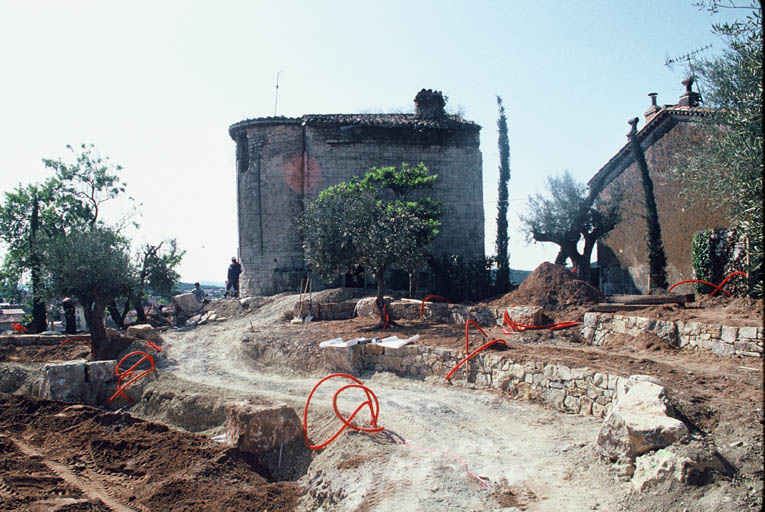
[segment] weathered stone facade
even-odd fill
[[[716,128],[713,109],[699,107],[697,101],[688,101],[687,94],[681,98],[680,105],[667,105],[659,107],[654,104],[646,113],[646,124],[638,133],[638,139],[644,151],[653,183],[664,247],[667,259],[667,272],[669,284],[693,277],[691,262],[691,244],[694,233],[704,229],[729,226],[728,222],[722,213],[707,208],[702,200],[689,207],[687,198],[682,194],[686,186],[672,169],[684,166],[682,155],[692,152],[703,136]],[[605,294],[642,293],[648,290],[649,275],[644,200],[640,172],[629,147],[625,145],[588,183],[592,193],[606,197],[619,190],[624,194],[621,202],[622,220],[606,238],[598,243],[597,257],[600,268],[600,289]]]
[[[415,99],[418,114],[305,115],[298,118],[277,117],[250,119],[232,125],[228,131],[237,144],[237,179],[239,254],[243,269],[240,284],[242,294],[263,295],[296,290],[305,274],[302,242],[296,221],[307,205],[316,198],[321,190],[364,173],[372,167],[398,166],[403,162],[414,164],[422,162],[439,177],[430,195],[444,204],[441,232],[433,244],[434,254],[453,253],[469,258],[484,257],[484,224],[482,178],[482,158],[479,146],[479,125],[443,112],[444,99],[439,92],[422,90]]]

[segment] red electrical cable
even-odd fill
[[[547,329],[553,331],[584,324],[581,322],[571,321],[561,322],[540,326],[530,326],[518,323],[510,319],[506,309],[503,316],[503,322],[514,331],[519,332],[523,332],[527,330],[538,330]],[[508,330],[503,330],[503,333],[510,334],[513,332]]]
[[[468,354],[469,352],[469,327],[472,323],[481,333],[485,339],[488,339],[488,336],[482,328],[472,319],[468,319],[466,323],[465,330],[465,353]]]
[[[434,295],[430,294],[432,295],[426,295],[422,300],[420,308],[420,315],[424,317],[424,306],[426,302],[430,299],[437,300],[444,302],[449,302],[448,299],[438,295]]]
[[[668,291],[670,291],[677,286],[682,284],[691,283],[698,283],[705,284],[715,288],[710,294],[710,296],[714,296],[718,291],[721,291],[729,297],[732,295],[722,288],[730,279],[737,275],[747,276],[746,272],[739,271],[735,271],[727,276],[719,285],[706,281],[693,279],[688,280],[684,280],[676,283],[669,287]]]
[[[382,313],[383,311],[384,323],[382,329],[387,329],[391,328],[389,315],[387,313],[387,303],[384,303]]]
[[[110,397],[104,406],[108,406],[117,396],[121,396],[127,400],[132,401],[122,392],[135,382],[149,373],[156,371],[154,360],[149,354],[141,351],[135,351],[125,355],[118,363],[115,369],[115,374],[118,378],[117,387],[117,391]],[[143,354],[140,359],[124,372],[120,373],[120,368],[125,359],[131,356]],[[143,360],[148,360],[150,365],[149,368],[139,372],[135,369]],[[137,373],[137,375],[122,386],[122,380]]]
[[[350,375],[342,373],[334,373],[325,377],[318,382],[311,391],[307,398],[304,410],[303,425],[304,440],[307,447],[312,450],[321,450],[332,442],[347,428],[363,432],[373,433],[382,431],[384,428],[377,425],[377,421],[379,414],[379,403],[375,394],[358,379]],[[343,424],[337,432],[326,441],[317,445],[312,445],[309,440],[308,433],[308,411],[310,402],[314,393],[322,383],[330,379],[339,377],[352,380],[355,383],[346,385],[337,390],[333,397],[333,408],[337,417],[340,419]],[[344,391],[353,388],[363,389],[367,397],[367,401],[361,403],[349,417],[345,418],[340,412],[337,406],[337,400],[340,394]],[[370,422],[371,428],[361,427],[352,424],[353,419],[365,406],[369,408],[371,418]]]
[[[475,350],[469,354],[456,365],[447,375],[445,380],[449,381],[454,372],[462,365],[474,356],[483,350],[494,344],[499,343],[506,344],[505,340],[499,339],[493,339]]]
[[[70,337],[61,342],[60,345],[61,346],[71,341],[82,341],[86,342],[89,346],[92,346],[90,340],[86,338],[82,337]]]
[[[162,348],[151,341],[147,339],[144,339],[145,343],[151,348],[157,351],[158,352],[162,352]]]

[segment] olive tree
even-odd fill
[[[582,280],[589,281],[591,255],[597,241],[613,230],[619,221],[619,194],[608,199],[594,198],[588,194],[584,185],[574,181],[569,173],[565,172],[561,177],[548,177],[547,182],[549,197],[538,194],[529,197],[527,205],[528,213],[519,217],[527,230],[527,241],[551,242],[560,246],[563,259],[568,258],[574,263],[577,275]],[[584,242],[581,253],[577,247],[582,238]]]

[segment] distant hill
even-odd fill
[[[199,281],[201,287],[208,289],[213,289],[217,288],[224,289],[225,285],[224,283],[209,281]],[[181,291],[183,292],[187,292],[194,288],[194,283],[180,282],[178,284]]]
[[[510,280],[513,285],[520,285],[532,271],[524,270],[519,270],[510,268]]]

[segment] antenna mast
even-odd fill
[[[277,73],[276,82],[275,102],[274,111],[274,117],[276,117],[277,111],[278,99],[279,79],[279,75],[284,72],[281,70]]]
[[[682,62],[687,62],[689,67],[690,72],[690,76],[695,78],[695,73],[693,67],[693,63],[696,55],[711,48],[711,43],[705,46],[692,51],[680,56],[674,58],[666,57],[665,62],[665,66],[671,69],[675,63]]]

